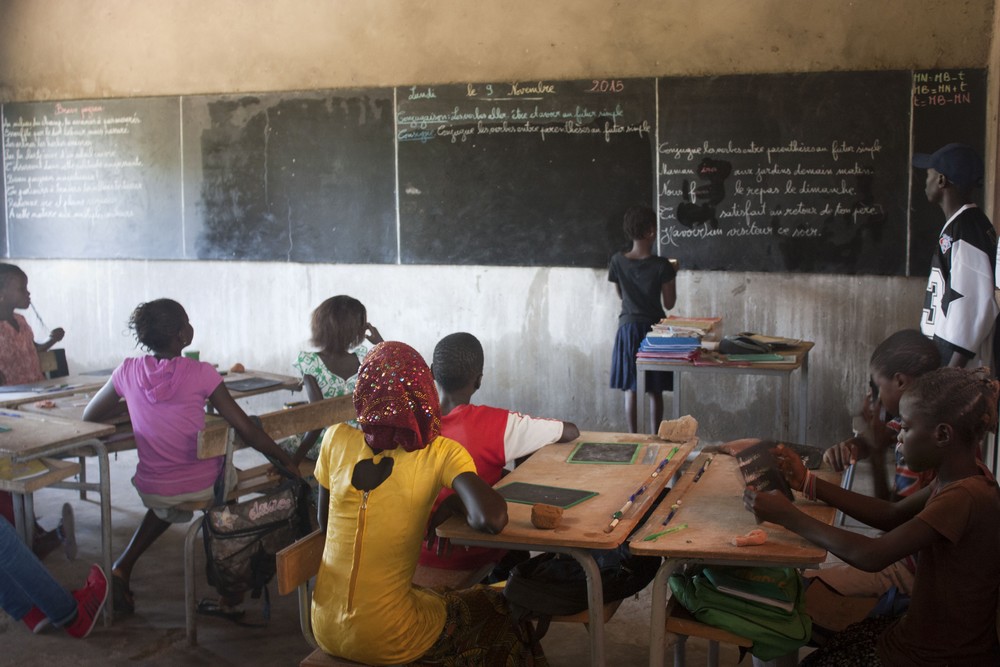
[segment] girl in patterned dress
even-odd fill
[[[303,378],[307,399],[311,402],[334,397],[352,394],[357,381],[357,372],[370,347],[361,344],[367,340],[372,346],[383,341],[377,329],[368,322],[365,306],[355,298],[345,295],[338,295],[327,299],[314,310],[311,317],[312,344],[320,350],[300,352],[293,365]],[[317,460],[321,431],[313,431],[300,438],[289,438],[280,444],[297,463],[304,459]]]

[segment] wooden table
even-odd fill
[[[0,387],[0,407],[11,407],[26,403],[31,403],[46,399],[62,398],[76,394],[93,393],[100,389],[107,381],[111,374],[100,373],[90,374],[71,375],[24,385],[16,386],[22,391],[8,391],[11,387]]]
[[[826,558],[826,550],[777,525],[769,523],[757,524],[754,515],[743,507],[744,484],[735,457],[718,453],[696,483],[694,479],[711,454],[699,455],[664,500],[629,542],[630,552],[639,555],[661,556],[665,558],[653,582],[650,630],[650,667],[661,667],[664,663],[664,648],[668,578],[674,572],[690,563],[750,566],[800,567],[820,565]],[[824,522],[832,523],[836,512],[833,507],[796,496],[796,506],[807,514]],[[769,535],[766,544],[752,547],[735,547],[731,539],[760,527]],[[674,527],[686,524],[688,528],[648,541],[642,538],[664,529],[663,520],[679,499],[680,506],[666,527]],[[839,475],[829,470],[815,470],[817,475],[835,484]]]
[[[587,576],[591,665],[605,665],[603,598],[600,573],[589,549],[613,549],[619,547],[697,444],[697,437],[683,443],[668,443],[652,435],[584,432],[575,443],[549,445],[538,451],[498,484],[497,488],[517,481],[596,491],[598,495],[565,510],[560,526],[554,530],[535,529],[530,520],[531,505],[508,502],[509,523],[499,535],[490,535],[473,530],[463,519],[454,517],[437,528],[437,534],[457,544],[496,548],[530,550],[569,554],[579,562]],[[629,465],[568,463],[567,459],[578,442],[633,442],[642,444],[635,463]],[[620,509],[631,494],[648,481],[648,488],[636,501],[613,530],[606,532],[614,513]],[[650,475],[675,446],[679,448],[658,475],[650,481]]]
[[[676,420],[681,414],[681,402],[683,383],[682,374],[713,374],[780,376],[781,381],[778,418],[781,425],[781,438],[790,439],[790,408],[791,404],[790,379],[794,371],[801,370],[798,382],[797,403],[798,430],[797,441],[803,443],[807,441],[808,383],[808,354],[814,346],[814,342],[802,341],[798,345],[776,352],[796,357],[792,363],[729,363],[718,361],[722,356],[705,355],[698,361],[637,359],[637,424],[640,430],[645,428],[646,411],[645,388],[645,371],[667,371],[675,374],[672,396],[672,418]]]
[[[0,456],[5,456],[16,462],[54,456],[83,447],[92,447],[99,452],[105,449],[99,438],[115,433],[114,425],[85,422],[53,416],[45,416],[9,409],[0,409],[0,425],[11,429],[0,433]],[[11,491],[14,503],[16,528],[26,544],[31,545],[35,520],[31,493],[38,488],[25,480],[12,481],[0,480],[0,489]],[[101,504],[103,564],[110,573],[111,561],[111,529],[109,495],[103,495]],[[49,485],[67,488],[79,488],[75,483],[61,481],[62,477]],[[103,480],[110,480],[110,472],[107,468],[107,458],[105,453],[101,474]]]

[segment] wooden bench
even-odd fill
[[[749,649],[753,643],[751,639],[730,632],[698,621],[681,605],[677,602],[675,598],[671,597],[667,604],[666,631],[676,636],[676,641],[674,645],[674,667],[684,667],[686,663],[686,641],[688,637],[698,637],[708,640],[707,664],[711,667],[718,667],[719,655],[719,643],[730,644]]]
[[[277,577],[279,594],[285,595],[297,590],[301,632],[308,644],[315,650],[299,663],[303,667],[330,667],[355,666],[363,664],[328,654],[318,647],[311,625],[311,601],[310,580],[319,572],[325,541],[325,534],[317,530],[277,553]],[[475,570],[455,570],[418,566],[414,574],[413,583],[425,587],[456,589],[466,588],[480,582],[493,567],[492,563]]]

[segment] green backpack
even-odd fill
[[[766,661],[795,651],[811,638],[811,618],[805,613],[804,591],[798,571],[790,568],[695,566],[683,573],[672,575],[669,580],[671,591],[681,605],[691,612],[698,621],[747,637],[754,642],[750,652],[759,659]],[[770,603],[759,602],[739,596],[770,598]],[[720,592],[719,586],[732,593]]]

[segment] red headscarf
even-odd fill
[[[400,342],[391,341],[378,344],[369,352],[359,370],[354,396],[354,403],[358,416],[357,420],[365,434],[365,440],[372,449],[383,450],[401,447],[408,452],[424,448],[440,434],[440,405],[432,374],[423,358],[412,347]]]

